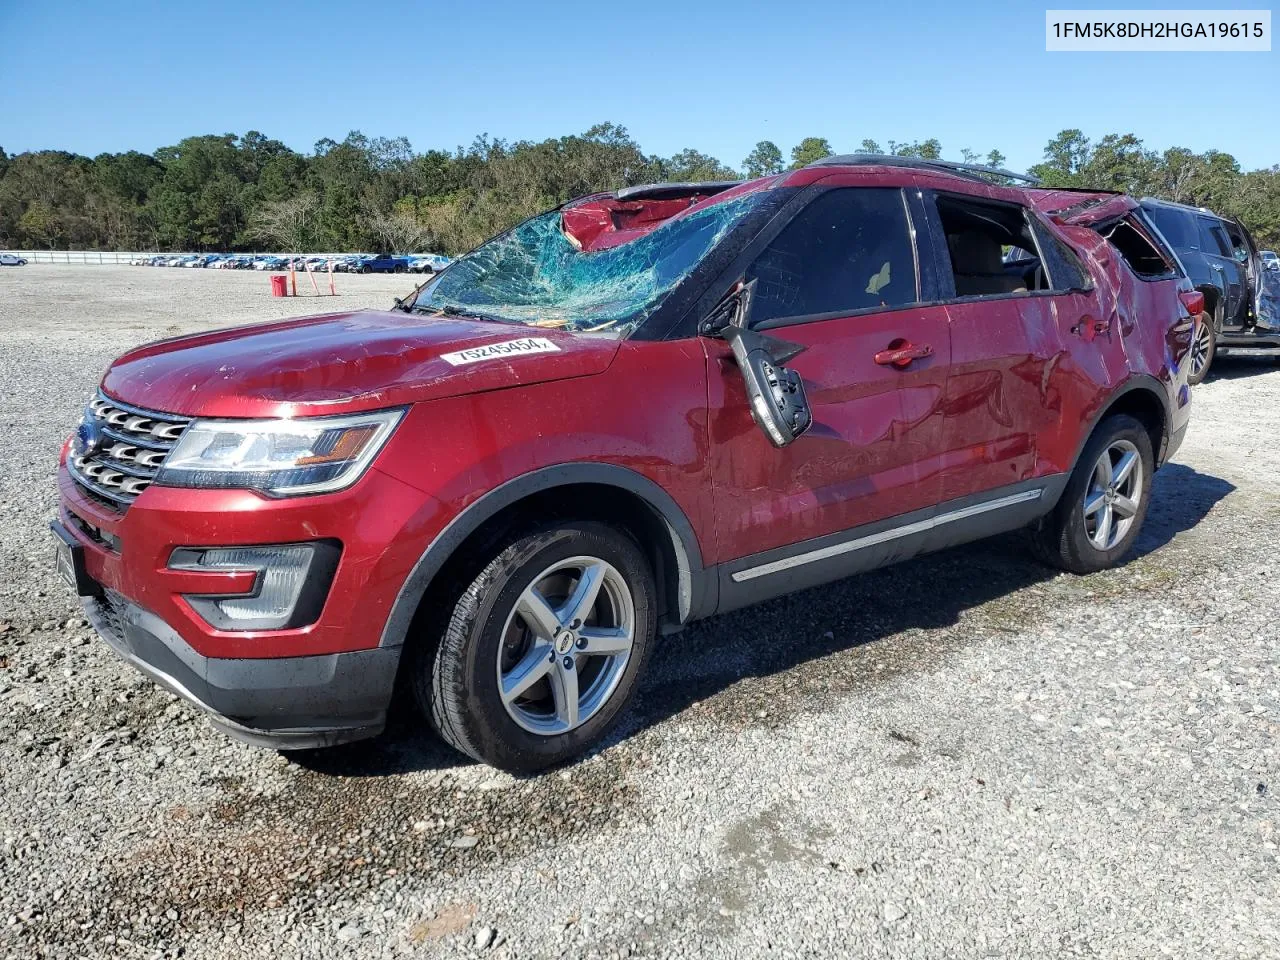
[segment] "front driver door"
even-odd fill
[[[851,553],[840,544],[875,533],[901,515],[931,510],[938,498],[939,404],[945,384],[950,348],[945,308],[920,306],[919,276],[910,215],[900,189],[837,187],[821,192],[774,237],[747,267],[745,279],[757,281],[750,317],[751,328],[808,348],[785,364],[802,376],[814,420],[812,428],[786,448],[775,449],[753,421],[740,375],[723,340],[703,338],[709,361],[709,424],[717,533],[715,561],[729,564],[722,585],[722,609],[830,578],[833,568],[824,561],[847,562]],[[837,567],[836,576],[853,570]]]

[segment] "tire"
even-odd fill
[[[360,269],[360,273],[365,274],[371,273],[371,268],[367,265],[363,265]]]
[[[442,739],[459,751],[482,762],[514,773],[532,773],[575,757],[600,740],[630,702],[651,651],[656,630],[656,589],[651,568],[638,544],[619,530],[596,522],[557,522],[554,526],[520,536],[502,548],[464,588],[453,592],[443,633],[431,656],[421,655],[411,670],[416,703]],[[590,564],[597,590],[593,605],[570,607]],[[590,654],[591,645],[621,651],[627,631],[631,640],[625,652]],[[514,695],[502,696],[504,683]]]
[[[1210,370],[1216,351],[1216,336],[1217,322],[1206,313],[1201,313],[1197,325],[1196,334],[1191,346],[1189,360],[1190,368],[1188,376],[1188,383],[1193,386],[1202,383]]]
[[[1117,565],[1134,544],[1149,506],[1154,462],[1151,440],[1144,425],[1130,415],[1118,414],[1107,417],[1099,424],[1085,446],[1058,504],[1031,530],[1034,553],[1045,563],[1076,574],[1088,574]],[[1100,466],[1105,451],[1114,467],[1120,465],[1119,458],[1132,453],[1136,457],[1123,479],[1112,483],[1112,490],[1121,497],[1107,496],[1101,482]],[[1102,517],[1111,520],[1110,535],[1102,538]],[[1103,501],[1087,515],[1086,504],[1095,505],[1101,495]],[[1134,470],[1141,471],[1135,479]]]
[[[405,267],[398,265],[394,267],[394,273],[401,274],[405,272]]]

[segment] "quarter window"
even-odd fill
[[[805,208],[775,237],[747,271],[745,279],[757,281],[752,307],[753,324],[776,319],[840,314],[905,306],[919,301],[916,259],[904,197],[899,189],[839,188],[824,192]]]

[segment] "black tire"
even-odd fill
[[[406,268],[402,265],[398,265],[394,267],[394,273],[401,274],[405,272]]]
[[[367,265],[362,265],[359,272],[362,274],[368,274],[372,272],[372,268]]]
[[[1031,542],[1037,557],[1048,565],[1078,574],[1088,574],[1117,565],[1134,545],[1149,506],[1154,463],[1151,440],[1144,425],[1134,418],[1124,414],[1116,414],[1106,418],[1097,426],[1085,447],[1058,503],[1050,514],[1038,521],[1031,531]],[[1106,549],[1100,549],[1090,538],[1088,521],[1085,515],[1085,499],[1103,452],[1126,443],[1137,451],[1142,473],[1137,488],[1141,495],[1125,534]]]
[[[420,656],[411,669],[414,694],[419,708],[442,739],[459,751],[492,766],[518,773],[533,773],[579,755],[602,738],[630,702],[651,651],[656,630],[656,590],[653,574],[642,550],[627,534],[597,522],[557,522],[554,526],[520,536],[504,547],[461,591],[454,591],[445,627],[432,656]],[[620,575],[630,593],[634,613],[632,650],[610,694],[585,722],[562,733],[546,735],[532,732],[516,722],[500,696],[499,665],[503,652],[504,632],[522,594],[542,572],[561,561],[583,556],[601,559]]]
[[[1196,337],[1193,341],[1192,348],[1193,354],[1198,349],[1203,349],[1205,353],[1205,358],[1202,365],[1197,370],[1197,362],[1194,357],[1189,357],[1188,362],[1192,365],[1188,377],[1188,383],[1193,386],[1202,383],[1206,377],[1212,365],[1216,352],[1216,338],[1217,322],[1206,313],[1201,313],[1197,324]],[[1221,311],[1220,304],[1215,314]]]

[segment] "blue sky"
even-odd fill
[[[0,146],[9,152],[51,147],[85,153],[158,148],[189,134],[260,131],[307,153],[320,137],[340,139],[353,128],[372,136],[408,136],[415,149],[454,148],[483,132],[513,140],[565,135],[607,119],[625,126],[647,152],[668,155],[688,145],[737,166],[759,139],[771,139],[786,152],[805,135],[825,136],[840,151],[855,149],[865,136],[881,141],[939,138],[948,157],[998,146],[1017,169],[1039,161],[1045,142],[1060,129],[1078,126],[1094,139],[1108,132],[1134,132],[1150,146],[1228,150],[1248,169],[1280,163],[1279,52],[1222,54],[1048,54],[1044,46],[1044,4],[1017,2],[896,3],[821,0],[753,6],[750,2],[567,3],[490,0],[450,3],[367,2],[250,2],[0,0]],[[1267,7],[1256,0],[1235,0],[1228,8]]]

